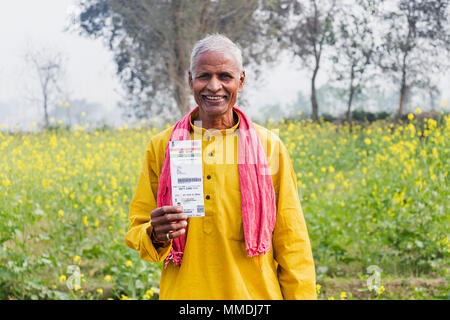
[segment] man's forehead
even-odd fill
[[[196,71],[203,70],[208,69],[206,70],[213,69],[222,69],[230,71],[239,72],[238,64],[234,56],[231,53],[225,52],[207,51],[201,53],[196,57],[195,62],[195,67]]]

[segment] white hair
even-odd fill
[[[200,54],[209,51],[217,52],[222,53],[230,53],[235,59],[239,72],[243,72],[243,63],[242,52],[239,46],[232,41],[227,37],[221,34],[215,33],[217,34],[211,34],[200,40],[195,44],[192,50],[190,62],[190,72],[194,74],[195,61],[196,57]]]

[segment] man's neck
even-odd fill
[[[199,112],[197,116],[192,120],[197,121],[201,121],[201,127],[208,130],[211,129],[223,130],[231,128],[236,124],[238,119],[235,115],[233,110],[231,109],[229,113],[217,117],[211,118],[204,114],[199,110]]]

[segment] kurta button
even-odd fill
[[[207,179],[211,179],[211,176],[209,175],[207,175]]]
[[[209,200],[210,198],[210,196],[208,195],[206,195],[206,199]]]
[[[209,156],[213,156],[213,152],[209,152],[208,154]]]
[[[210,141],[211,139],[210,135],[209,137],[208,135],[206,138],[207,141]]]

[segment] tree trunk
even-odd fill
[[[351,74],[349,92],[349,96],[347,106],[347,111],[346,116],[347,122],[350,122],[351,120],[351,110],[352,102],[354,94],[355,89],[353,85],[354,79],[354,65],[352,65],[351,70]]]
[[[316,95],[316,91],[315,82],[319,67],[317,65],[313,72],[313,75],[311,81],[311,95],[312,115],[312,119],[315,123],[316,122],[319,120],[318,113],[318,104]]]
[[[403,107],[405,96],[406,89],[404,84],[402,82],[402,85],[400,95],[399,108],[397,114],[397,119],[400,119],[403,113]]]
[[[397,114],[397,119],[400,119],[403,113],[403,106],[405,98],[406,92],[406,63],[405,65],[406,58],[406,54],[405,54],[403,63],[402,68],[402,75],[401,84],[400,95],[399,108]]]
[[[48,128],[49,126],[48,110],[47,103],[47,96],[48,95],[44,94],[43,106],[44,108],[45,128]]]
[[[174,97],[178,107],[182,115],[184,115],[189,112],[190,108],[189,103],[189,93],[187,81],[187,76],[188,64],[185,56],[186,46],[183,33],[183,26],[181,13],[182,1],[178,0],[173,2],[174,8],[174,14],[175,42],[175,60],[176,65],[174,77],[173,81],[174,85]]]
[[[400,119],[403,113],[403,106],[405,98],[406,92],[406,77],[407,75],[406,70],[407,62],[407,58],[410,48],[409,46],[411,37],[411,27],[409,26],[407,38],[407,47],[404,52],[402,64],[402,74],[401,85],[400,96],[399,107],[396,118]]]
[[[177,82],[176,84],[175,82],[175,93],[174,91],[175,98],[178,108],[183,116],[189,112],[190,111],[189,100],[189,96],[190,94],[186,86],[181,84],[182,83]],[[185,78],[180,75],[180,77]]]

